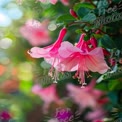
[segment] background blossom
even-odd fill
[[[39,21],[35,20],[29,20],[24,24],[26,25],[24,25],[20,28],[20,32],[22,36],[26,39],[27,39],[27,40],[32,46],[36,46],[47,45],[51,40],[49,33],[49,31],[47,27],[48,25],[48,21],[43,21],[41,24]]]

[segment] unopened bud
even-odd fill
[[[73,9],[70,9],[70,13],[74,18],[78,18],[78,17],[76,13]]]
[[[89,39],[91,40],[90,41],[93,47],[96,48],[97,46],[97,40],[93,37]]]

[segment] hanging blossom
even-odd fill
[[[38,46],[47,45],[51,40],[49,33],[48,26],[48,20],[44,21],[41,23],[39,21],[30,19],[31,20],[29,20],[24,24],[26,25],[24,25],[20,28],[20,32],[23,37],[28,40],[29,43],[33,46]]]
[[[52,4],[56,4],[58,0],[37,0],[43,3],[48,2],[50,2]]]
[[[85,71],[88,75],[89,77],[88,71],[97,72],[101,74],[105,73],[109,68],[106,63],[104,59],[104,56],[103,51],[101,47],[96,47],[96,44],[95,39],[94,41],[92,37],[90,40],[90,45],[86,43],[88,43],[89,42],[85,42],[84,39],[85,34],[82,34],[77,45],[75,46],[74,46],[69,42],[65,41],[64,43],[63,41],[59,50],[59,54],[63,59],[59,64],[58,66],[59,70],[63,71],[67,71],[69,72],[73,71],[77,71],[75,75],[79,80],[79,81],[82,85],[86,85],[85,80]]]
[[[69,0],[60,0],[62,3],[63,4],[67,6],[68,4],[69,6]]]
[[[109,100],[105,95],[105,92],[99,91],[101,90],[94,89],[94,87],[96,83],[96,81],[94,80],[92,80],[89,85],[88,85],[83,89],[82,89],[79,87],[72,84],[68,84],[67,87],[68,93],[69,91],[69,96],[72,98],[75,103],[79,105],[81,113],[81,115],[83,111],[87,108],[91,108],[92,111],[88,112],[87,116],[86,114],[86,119],[89,120],[93,120],[91,121],[96,122],[96,120],[102,120],[106,113],[103,109],[103,106],[110,101]]]
[[[55,5],[58,1],[59,0],[37,0],[43,3],[50,2],[50,3]],[[60,0],[61,3],[65,5],[69,5],[69,0]]]
[[[63,104],[63,101],[59,99],[59,98],[56,91],[56,84],[53,84],[45,88],[41,88],[41,86],[37,84],[33,86],[32,91],[32,92],[40,97],[44,102],[44,108],[43,106],[44,112],[47,112],[48,109],[50,104],[53,102],[57,103],[58,104]]]
[[[36,58],[44,58],[46,62],[52,65],[51,70],[50,68],[49,74],[54,80],[55,83],[57,79],[57,70],[54,74],[54,76],[52,75],[53,71],[53,68],[57,66],[59,63],[61,59],[58,53],[58,51],[60,47],[64,37],[66,34],[67,30],[66,28],[62,28],[60,32],[58,38],[55,43],[49,46],[43,48],[35,47],[34,47],[29,51],[27,52],[29,53],[31,57]]]

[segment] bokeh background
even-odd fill
[[[35,59],[29,56],[28,52],[31,47],[36,46],[43,47],[53,43],[57,38],[60,30],[65,22],[61,22],[64,18],[57,21],[55,19],[64,14],[69,15],[69,9],[73,7],[74,3],[80,2],[82,1],[72,0],[69,4],[66,0],[65,2],[59,1],[54,6],[47,1],[46,3],[41,3],[40,1],[30,0],[0,0],[0,118],[2,122],[57,122],[57,120],[51,119],[55,117],[56,111],[63,114],[68,117],[72,115],[75,119],[70,121],[77,122],[103,122],[103,118],[107,122],[114,122],[114,119],[122,118],[122,91],[121,93],[122,85],[121,87],[122,80],[120,74],[118,78],[108,80],[107,82],[102,82],[94,87],[108,94],[105,100],[101,101],[96,98],[99,102],[105,105],[104,107],[101,105],[100,109],[105,107],[106,111],[96,108],[91,118],[99,121],[94,121],[87,119],[86,113],[90,110],[86,109],[77,114],[78,106],[72,99],[68,97],[68,92],[65,87],[69,82],[74,84],[79,85],[76,79],[71,78],[74,73],[67,73],[59,75],[59,82],[56,87],[58,91],[58,95],[63,101],[57,101],[57,94],[55,92],[55,85],[52,85],[50,89],[45,89],[53,83],[53,81],[48,75],[51,66],[42,59]],[[65,40],[69,40],[73,43],[77,42],[80,35],[78,30],[76,33],[75,31],[79,26],[78,24],[74,27],[69,27]],[[92,103],[91,97],[87,94],[83,93],[84,96],[82,106],[88,106],[85,104],[89,99]],[[48,107],[48,112],[43,108],[46,102],[48,97],[53,100],[48,102],[52,104]],[[37,94],[34,90],[40,89],[40,87],[45,88],[44,92],[40,95],[34,95]],[[78,95],[81,93],[74,88],[74,94]],[[122,24],[117,23],[119,26],[115,28],[121,30]],[[94,90],[92,88],[92,96],[96,96]],[[99,113],[99,118],[93,116]],[[99,73],[92,76],[99,77]],[[79,102],[82,95],[77,98]],[[91,78],[87,78],[88,82],[91,81]],[[89,89],[90,89],[94,86],[94,82]],[[70,15],[69,19],[74,20]],[[71,85],[68,89],[73,89]],[[51,96],[50,94],[53,90],[53,95]],[[121,49],[120,42],[119,49]],[[70,122],[68,119],[66,122]],[[122,33],[120,31],[120,36]],[[85,97],[87,99],[84,101]],[[105,104],[109,102],[109,104]]]

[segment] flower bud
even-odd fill
[[[70,9],[70,13],[74,18],[78,18],[78,17],[76,13],[73,9]]]

